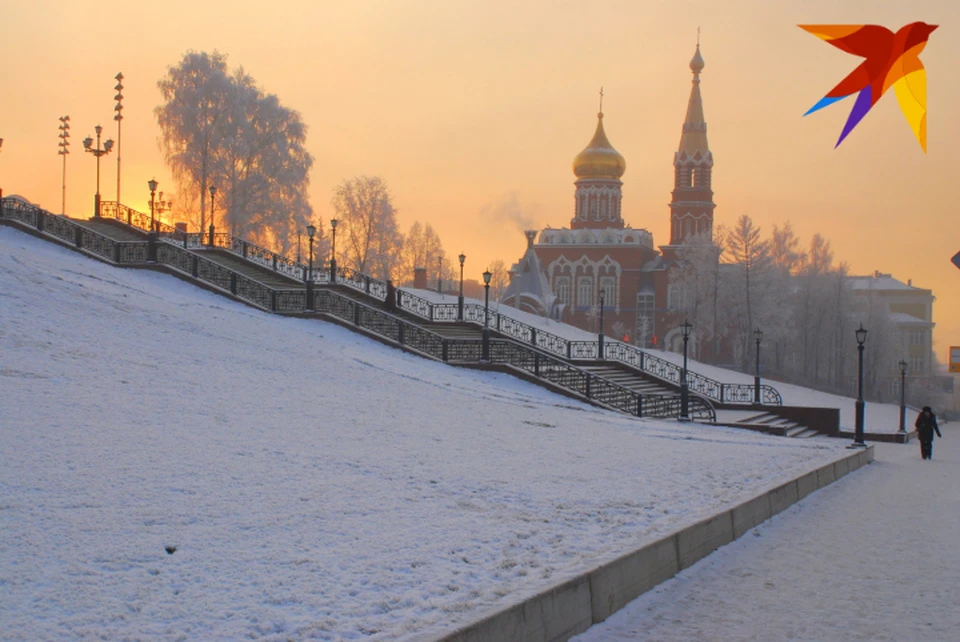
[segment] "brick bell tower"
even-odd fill
[[[685,246],[691,237],[698,236],[712,240],[715,202],[713,202],[712,179],[713,156],[709,149],[700,88],[700,75],[705,65],[701,56],[698,42],[695,53],[689,65],[693,75],[692,86],[678,150],[674,156],[675,184],[669,205],[671,221],[670,246]]]

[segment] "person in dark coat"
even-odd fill
[[[938,437],[943,438],[939,430],[936,417],[929,406],[924,406],[915,423],[917,430],[921,448],[921,453],[922,459],[932,460],[932,450],[934,434]]]
[[[387,282],[387,293],[385,303],[387,310],[392,311],[396,309],[396,289],[392,281],[388,279]]]

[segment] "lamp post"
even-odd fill
[[[681,411],[679,421],[689,421],[689,393],[687,377],[688,347],[688,343],[691,331],[693,326],[686,319],[681,326],[682,332],[684,353],[683,354],[683,367],[681,371]]]
[[[69,123],[70,119],[69,115],[59,117],[60,124],[58,128],[60,132],[58,136],[60,140],[58,144],[59,149],[57,154],[62,156],[62,198],[61,215],[65,215],[65,186],[66,164],[66,155],[70,154],[69,147],[70,127]]]
[[[157,232],[162,224],[162,215],[172,209],[173,205],[173,201],[170,199],[165,199],[163,191],[160,191],[155,205],[156,217],[156,222]]]
[[[463,287],[463,272],[466,255],[462,253],[458,256],[460,268],[460,277],[458,301],[458,320],[463,321],[464,302]]]
[[[114,144],[111,139],[105,140],[101,149],[101,139],[102,127],[98,124],[95,128],[96,136],[96,147],[93,147],[93,137],[88,137],[83,141],[83,145],[86,151],[93,154],[97,160],[97,182],[95,198],[95,204],[94,217],[100,217],[101,208],[100,207],[101,202],[100,187],[100,158],[110,152]]]
[[[442,291],[442,276],[441,278],[442,270],[442,263],[443,259],[442,255],[438,257],[438,278],[437,276],[438,288],[437,290],[440,294]]]
[[[867,333],[861,323],[859,327],[855,332],[858,348],[858,395],[855,407],[855,441],[847,448],[865,448],[864,437],[864,423],[865,405],[863,397],[863,365],[864,345]]]
[[[490,282],[492,275],[488,269],[482,275],[484,283],[485,291],[484,324],[482,334],[482,361],[489,361],[490,357],[489,340],[489,294]]]
[[[604,318],[605,296],[605,290],[601,288],[599,294],[599,322],[598,345],[598,358],[603,361],[604,358]]]
[[[211,200],[211,210],[209,230],[209,246],[214,246],[214,238],[215,228],[214,224],[215,202],[216,187],[212,184],[209,189]],[[201,234],[202,236],[202,229]]]
[[[117,102],[115,106],[115,114],[114,119],[117,123],[118,128],[117,149],[117,197],[116,199],[118,211],[121,200],[121,173],[120,169],[121,159],[121,122],[123,118],[122,112],[123,108],[122,102],[123,98],[122,92],[123,88],[122,82],[123,76],[122,72],[115,76],[117,83],[114,89],[117,91],[115,98]]]
[[[754,402],[759,405],[761,401],[760,374],[760,347],[763,335],[763,333],[759,328],[755,328],[754,334],[756,345],[756,357],[755,382]]]
[[[330,264],[330,283],[336,283],[336,275],[337,267],[335,255],[336,255],[336,231],[338,223],[338,219],[331,219],[330,223],[332,231],[332,246]]]
[[[150,203],[151,215],[150,231],[152,232],[156,230],[155,219],[155,193],[158,186],[158,182],[154,179],[152,179],[147,183],[151,193],[151,199]]]
[[[308,310],[314,310],[313,301],[313,245],[316,228],[312,224],[307,226],[306,230],[308,235],[308,254],[309,258],[307,275],[306,279],[307,307]]]
[[[901,374],[900,391],[899,424],[898,434],[906,434],[905,425],[905,375],[907,371],[908,363],[903,360],[899,360],[898,365]]]
[[[155,195],[158,184],[155,178],[148,181],[148,185],[151,194],[150,205],[151,216],[150,229],[148,236],[148,260],[156,262],[156,247],[157,229],[155,221]]]

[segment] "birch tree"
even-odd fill
[[[345,242],[340,246],[337,260],[360,272],[382,279],[395,278],[399,263],[402,240],[396,220],[396,211],[392,203],[392,198],[384,181],[381,177],[360,176],[345,180],[335,187],[332,202],[333,208],[339,221],[338,231],[342,234]]]
[[[312,217],[312,210],[306,198],[313,158],[305,149],[306,129],[298,113],[282,106],[275,95],[265,94],[242,68],[228,73],[226,57],[218,53],[189,52],[157,83],[165,103],[154,109],[161,129],[161,148],[186,201],[199,201],[201,232],[210,224],[285,253],[291,248],[297,233],[302,232]],[[206,216],[209,187],[216,187],[215,211]]]

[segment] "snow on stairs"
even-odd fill
[[[808,438],[820,434],[815,430],[811,429],[806,426],[782,417],[772,412],[765,412],[760,414],[753,415],[722,422],[725,425],[745,428],[795,438]]]
[[[129,241],[140,242],[146,241],[148,237],[147,233],[131,227],[112,219],[94,217],[89,219],[69,219],[73,222],[117,241],[125,242]]]
[[[272,288],[289,290],[306,288],[304,283],[235,255],[225,250],[215,248],[211,249],[194,250],[198,255]]]
[[[616,383],[631,390],[647,395],[676,396],[677,391],[644,377],[638,373],[612,364],[592,364],[583,366],[584,369],[605,379]]]

